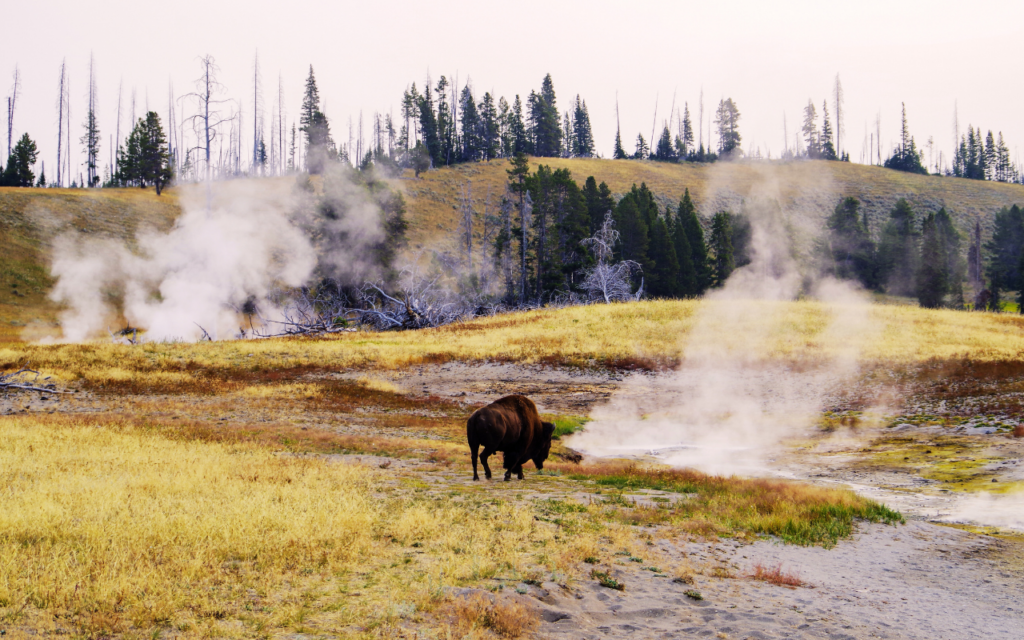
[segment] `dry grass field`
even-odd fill
[[[780,481],[748,480],[619,463],[571,463],[556,459],[521,483],[471,483],[463,438],[465,419],[475,406],[401,390],[373,372],[446,361],[538,362],[583,367],[665,367],[681,357],[680,345],[699,302],[652,302],[530,312],[415,333],[355,333],[333,338],[182,344],[113,345],[108,343],[35,345],[9,342],[0,352],[2,370],[30,363],[74,394],[4,416],[0,423],[0,623],[10,629],[96,637],[272,637],[285,633],[326,633],[340,637],[393,637],[431,629],[436,637],[512,637],[529,633],[531,618],[510,598],[522,584],[546,582],[571,585],[591,580],[589,558],[609,563],[640,556],[659,561],[653,539],[772,536],[796,544],[831,545],[851,533],[857,520],[897,522],[901,516],[850,492]],[[1019,325],[994,316],[926,312],[906,307],[874,308],[891,325],[873,346],[875,357],[912,362],[952,355],[966,343],[982,359],[997,360],[1018,350]],[[832,349],[823,335],[826,311],[816,302],[784,304],[782,331],[759,356],[772,361],[806,358]],[[453,588],[486,589],[502,597],[489,605],[453,599]],[[923,337],[912,347],[898,345],[902,331],[916,330]],[[354,380],[331,375],[350,368],[365,372]],[[655,502],[636,503],[637,495],[668,496]]]
[[[0,348],[0,368],[9,369],[30,364],[58,380],[91,389],[122,390],[126,392],[215,394],[237,390],[251,380],[271,372],[279,376],[353,369],[395,369],[426,363],[491,361],[627,369],[663,369],[675,366],[684,355],[684,342],[699,305],[725,303],[688,301],[650,301],[635,303],[542,310],[496,316],[415,332],[356,332],[315,339],[296,338],[210,343],[151,343],[135,346],[101,342],[50,345],[11,343]],[[930,361],[990,363],[1017,361],[1024,352],[1024,316],[922,309],[906,305],[874,305],[869,308],[872,325],[877,329],[863,346],[863,361],[891,367],[913,365]],[[833,307],[819,302],[759,302],[775,319],[779,329],[758,345],[754,357],[770,360],[802,360],[827,358],[846,347],[827,332]],[[725,345],[745,332],[743,325],[732,324],[713,337]],[[759,314],[749,314],[751,331],[760,323]]]

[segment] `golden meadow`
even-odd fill
[[[588,579],[580,566],[585,557],[611,563],[620,551],[659,562],[651,540],[657,536],[773,535],[800,544],[831,544],[849,533],[855,519],[897,522],[899,517],[852,493],[783,482],[709,477],[694,472],[644,469],[618,463],[584,464],[554,463],[522,484],[468,483],[462,431],[468,409],[437,399],[410,398],[372,374],[424,363],[497,361],[590,367],[667,368],[679,362],[700,305],[714,302],[652,301],[509,314],[423,331],[399,333],[356,332],[333,337],[187,344],[7,344],[0,348],[0,368],[6,371],[28,364],[67,387],[87,392],[109,407],[93,415],[19,415],[0,417],[0,629],[76,634],[81,637],[269,637],[282,633],[327,633],[344,638],[397,637],[415,627],[431,637],[505,637],[530,630],[489,627],[486,615],[467,621],[451,598],[449,587],[510,588],[524,580],[566,583]],[[896,369],[946,362],[1003,363],[1020,359],[1024,344],[1021,317],[1008,315],[924,310],[911,306],[872,305],[869,315],[876,329],[862,351],[868,365]],[[820,302],[762,303],[776,328],[754,355],[762,359],[794,362],[825,357],[846,347],[829,341],[832,309]],[[288,425],[288,417],[321,406],[378,415],[395,430],[375,438],[317,432]],[[624,491],[644,487],[692,494],[695,499],[640,509],[621,499]],[[266,424],[213,421],[226,406],[258,406],[270,416]],[[152,418],[166,408],[205,400],[214,400],[187,422]],[[374,453],[371,465],[339,464],[320,454]],[[317,375],[351,369],[364,371],[362,380],[328,383]],[[714,566],[669,569],[713,575]],[[572,492],[589,492],[589,501],[564,500]],[[379,468],[382,458],[395,459],[395,468]]]

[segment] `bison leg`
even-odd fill
[[[481,462],[485,472],[486,479],[490,480],[492,476],[492,473],[488,463],[488,457],[494,453],[494,451],[486,447],[485,447],[480,457]]]
[[[516,466],[516,472],[518,480],[523,480],[524,478],[522,463]]]
[[[520,452],[506,450],[504,454],[504,463],[503,465],[506,470],[504,477],[504,481],[510,481],[512,474],[519,463],[519,459],[521,456]]]
[[[473,471],[473,480],[478,482],[479,478],[477,469],[478,457],[478,444],[474,443],[471,446],[471,456]],[[484,460],[484,466],[486,470],[486,457]],[[486,455],[486,448],[485,453]]]

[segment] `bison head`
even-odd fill
[[[553,423],[547,422],[542,422],[542,431],[541,436],[536,444],[532,453],[531,458],[535,464],[536,468],[539,470],[543,468],[543,463],[549,456],[552,439],[555,427]]]

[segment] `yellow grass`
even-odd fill
[[[28,363],[65,384],[77,382],[90,388],[208,393],[239,388],[246,381],[273,371],[332,371],[356,368],[395,369],[423,363],[455,361],[472,362],[495,361],[600,366],[655,368],[674,365],[683,358],[686,339],[700,305],[721,303],[690,301],[650,301],[638,303],[588,306],[502,315],[434,329],[410,332],[360,332],[319,339],[282,339],[189,344],[116,345],[99,341],[88,344],[36,345],[10,343],[0,348],[0,369],[8,370]],[[900,367],[932,360],[1013,361],[1024,355],[1024,318],[1018,315],[931,310],[911,306],[872,305],[862,357],[866,363]],[[823,302],[757,303],[774,318],[776,328],[750,355],[768,360],[817,359],[847,348],[827,330],[832,312]],[[761,323],[761,314],[754,314],[745,322],[724,327],[713,339],[726,344]],[[362,385],[383,390],[392,383],[366,378]]]
[[[160,629],[232,637],[265,636],[278,629],[299,631],[312,626],[350,637],[385,628],[419,612],[428,612],[445,599],[444,587],[506,572],[514,576],[531,569],[538,546],[554,540],[550,528],[538,527],[529,510],[504,502],[486,509],[442,497],[418,497],[388,486],[378,471],[311,458],[280,456],[258,446],[174,440],[123,425],[86,426],[70,420],[44,423],[28,419],[0,418],[0,620],[6,628],[75,629],[96,638],[105,634],[152,635]]]

